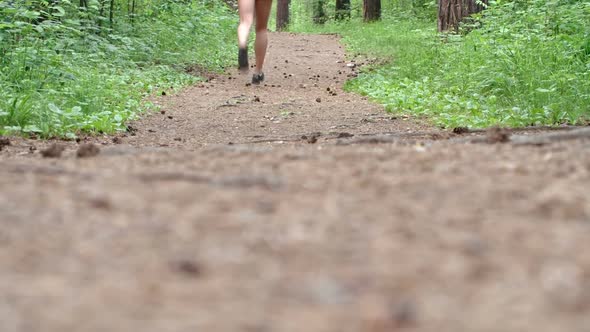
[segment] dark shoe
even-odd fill
[[[257,85],[264,81],[264,73],[255,74],[257,73],[255,73],[252,78],[252,84],[256,84]]]
[[[238,58],[239,70],[243,71],[247,71],[249,69],[248,58],[248,53],[247,48],[241,48],[239,49]]]

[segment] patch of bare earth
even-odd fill
[[[191,331],[231,332],[238,331],[352,331],[588,331],[590,324],[590,255],[586,247],[590,232],[590,142],[578,137],[525,142],[547,131],[514,133],[496,129],[483,133],[441,131],[413,118],[394,117],[361,97],[341,91],[341,86],[351,71],[335,36],[272,34],[265,85],[246,86],[249,78],[232,72],[158,101],[163,109],[132,124],[132,132],[114,137],[90,138],[87,143],[60,142],[58,155],[52,143],[14,138],[2,144],[0,166],[0,332]]]

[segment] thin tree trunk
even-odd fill
[[[453,31],[458,31],[459,25],[465,18],[472,14],[482,11],[488,3],[488,0],[482,0],[480,5],[477,0],[439,0],[438,19],[438,31],[440,32],[452,30]]]
[[[290,19],[290,10],[289,8],[290,4],[290,0],[277,0],[276,26],[276,31],[280,31],[284,29],[288,26]]]
[[[132,24],[134,22],[136,6],[136,0],[132,0],[131,15]]]
[[[335,16],[336,20],[341,20],[346,19],[351,17],[350,0],[336,0],[335,11],[336,11]]]
[[[326,19],[326,17],[324,9],[324,1],[326,0],[312,0],[313,6],[313,22],[317,24],[321,24],[325,23]]]
[[[110,27],[112,30],[113,26],[114,12],[115,0],[110,0],[109,18]]]
[[[381,1],[379,0],[364,0],[363,3],[363,13],[364,21],[367,22],[375,21],[380,19],[381,17]]]
[[[102,23],[103,19],[105,3],[105,0],[99,0],[100,7],[99,10],[99,14],[97,20],[97,25],[99,29],[99,34],[101,31]]]

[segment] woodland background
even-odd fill
[[[364,0],[291,0],[279,0],[275,6],[271,24],[274,29],[308,33],[336,33],[341,34],[350,59],[359,56],[371,58],[374,65],[364,68],[361,74],[347,83],[345,88],[369,96],[392,112],[422,115],[441,127],[484,127],[494,125],[518,127],[533,125],[586,124],[590,116],[590,1],[570,0],[504,0],[490,1],[468,0]],[[55,0],[1,0],[0,5],[0,134],[20,134],[30,136],[74,138],[82,133],[109,133],[126,130],[125,122],[137,117],[140,112],[156,108],[145,97],[154,94],[166,94],[203,79],[199,74],[206,72],[218,72],[235,65],[237,51],[235,32],[237,17],[235,2],[215,0]]]

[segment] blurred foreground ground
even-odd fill
[[[131,332],[211,332],[484,331],[590,331],[590,253],[586,252],[590,229],[590,141],[577,140],[534,146],[519,146],[509,143],[463,143],[472,134],[457,135],[430,127],[417,119],[394,117],[358,96],[343,92],[340,85],[354,72],[345,62],[337,37],[272,34],[266,86],[246,86],[250,76],[224,75],[159,101],[163,112],[150,115],[132,124],[131,134],[88,139],[102,149],[96,157],[76,158],[77,142],[58,142],[66,147],[60,158],[42,158],[39,152],[53,143],[13,138],[0,154],[0,332]],[[370,138],[399,137],[391,143],[371,143]]]

